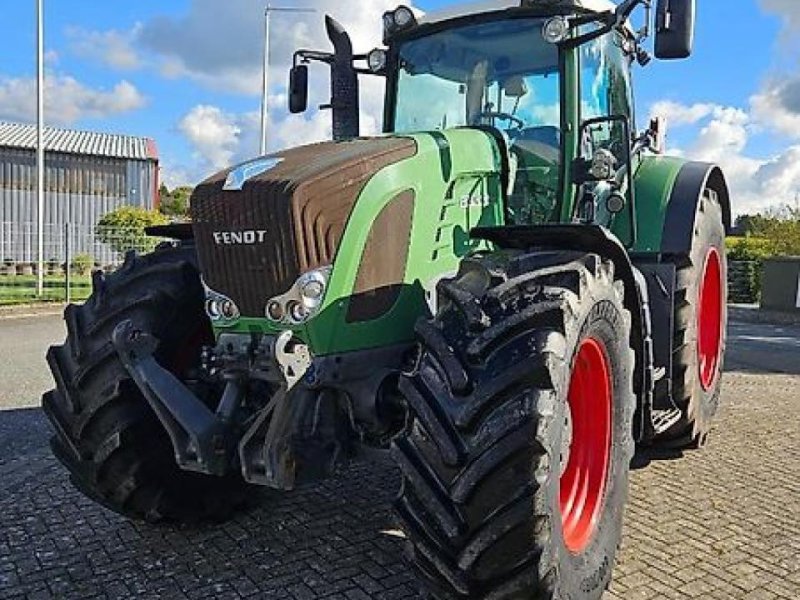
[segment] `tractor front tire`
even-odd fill
[[[89,498],[122,515],[151,522],[222,520],[247,503],[247,488],[239,475],[220,478],[182,471],[178,468],[168,434],[123,366],[110,339],[119,322],[131,320],[137,329],[153,335],[161,341],[156,354],[157,361],[183,379],[198,365],[202,344],[213,338],[203,306],[204,294],[192,248],[163,248],[140,258],[131,253],[120,270],[108,275],[94,273],[92,295],[83,306],[69,305],[64,314],[69,336],[64,345],[52,347],[46,356],[58,387],[43,396],[43,408],[56,432],[51,444],[55,454],[70,472],[73,484]]]
[[[400,386],[410,410],[407,431],[395,440],[393,451],[403,474],[402,488],[396,507],[408,539],[413,561],[433,596],[440,599],[494,598],[499,599],[601,598],[610,580],[621,535],[630,461],[633,454],[632,420],[635,407],[633,388],[634,355],[630,345],[631,319],[623,304],[623,283],[615,278],[613,264],[595,255],[544,252],[500,266],[490,264],[469,269],[438,287],[443,303],[434,321],[422,321],[416,326],[422,351],[415,371],[403,376]]]
[[[722,208],[715,192],[707,190],[698,204],[691,246],[685,254],[673,258],[677,268],[673,349],[673,399],[682,413],[681,419],[658,440],[665,446],[696,448],[704,445],[719,406],[727,329],[727,261],[725,247],[725,231]]]

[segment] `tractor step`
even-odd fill
[[[680,420],[682,413],[679,409],[670,409],[666,410],[653,410],[651,414],[652,425],[655,435],[659,435],[667,431]]]

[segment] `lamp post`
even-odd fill
[[[44,164],[44,13],[43,0],[37,0],[37,160],[37,295],[42,298],[44,290],[44,175],[45,171]]]
[[[286,13],[316,13],[316,9],[300,8],[274,7],[270,4],[267,4],[265,12],[264,58],[263,63],[263,90],[261,112],[261,132],[260,153],[263,157],[267,152],[268,105],[269,93],[269,76],[271,15],[273,12]]]

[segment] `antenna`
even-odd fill
[[[260,153],[263,157],[267,152],[268,106],[269,92],[269,78],[270,50],[271,16],[273,12],[301,14],[317,13],[317,9],[307,8],[275,7],[268,3],[265,10],[264,58],[263,61],[263,81],[261,115],[261,130]]]

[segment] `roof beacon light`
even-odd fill
[[[567,18],[563,16],[557,16],[548,20],[543,27],[543,36],[546,41],[552,44],[558,44],[566,40],[569,35],[570,29],[570,24]]]

